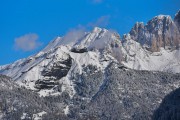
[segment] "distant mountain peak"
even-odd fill
[[[170,15],[161,15],[163,14],[156,16],[152,19],[156,19],[161,20],[165,18],[168,19],[172,19]]]
[[[147,24],[145,25],[142,23],[136,23],[132,29],[131,28],[130,34],[132,39],[138,42],[142,45],[146,45],[149,46],[149,50],[155,52],[160,51],[161,46],[162,47],[166,49],[167,48],[171,48],[173,49],[179,46],[180,40],[180,34],[178,30],[178,25],[177,27],[171,16],[167,15],[159,15],[157,16],[156,16],[147,22]]]
[[[95,28],[91,31],[94,32],[99,32],[103,30],[103,28],[97,27],[93,27]]]

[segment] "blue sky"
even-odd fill
[[[0,43],[1,41],[0,48],[1,53],[0,56],[0,65],[6,64],[33,54],[37,52],[47,45],[47,44],[57,36],[62,36],[72,29],[76,29],[80,26],[89,30],[95,26],[104,27],[108,29],[113,29],[122,34],[129,32],[132,27],[137,21],[145,23],[153,17],[160,14],[167,14],[173,17],[176,12],[180,9],[180,0],[0,0]]]

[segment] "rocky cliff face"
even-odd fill
[[[136,41],[140,43],[142,44],[140,45],[145,45],[150,51],[155,52],[160,51],[161,46],[162,47],[166,49],[175,49],[179,48],[180,40],[180,35],[177,24],[175,24],[175,23],[170,16],[162,15],[160,15],[155,17],[147,23],[147,25],[142,24],[144,23],[136,23],[135,25],[130,32],[131,38]],[[177,15],[175,20],[176,20],[178,24],[178,15]]]
[[[174,20],[177,25],[177,26],[180,32],[180,9],[176,14]]]

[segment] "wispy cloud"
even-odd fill
[[[15,38],[15,41],[14,46],[16,50],[29,51],[35,50],[36,48],[42,45],[42,43],[38,41],[39,37],[38,35],[34,33],[29,33],[31,34],[26,34],[17,38]]]
[[[108,15],[104,16],[102,16],[93,22],[88,23],[84,25],[81,25],[81,24],[76,27],[69,30],[63,38],[63,41],[62,39],[61,44],[67,45],[65,44],[70,44],[74,45],[73,44],[78,42],[78,40],[80,40],[83,36],[84,38],[85,32],[88,32],[86,31],[91,30],[95,27],[106,27],[109,23],[110,16]]]
[[[99,18],[94,22],[89,23],[88,26],[93,27],[106,27],[109,23],[110,19],[110,15],[105,15],[107,16],[102,16]]]
[[[85,35],[85,30],[86,28],[80,25],[78,27],[71,29],[67,32],[63,39],[62,44],[72,44],[76,43],[79,39]]]

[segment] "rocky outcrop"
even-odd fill
[[[176,14],[174,20],[176,24],[178,26],[179,32],[180,30],[180,9]]]
[[[87,48],[73,48],[72,47],[71,52],[77,53],[81,53],[88,52]]]
[[[155,17],[147,23],[147,25],[142,24],[144,23],[136,23],[135,25],[130,32],[131,38],[136,41],[140,43],[143,45],[148,46],[150,51],[155,52],[159,51],[161,47],[165,48],[166,49],[174,49],[179,48],[180,38],[180,34],[177,26],[170,16],[162,15],[160,15]],[[178,17],[177,16],[176,21],[178,21]]]
[[[68,58],[64,60],[60,61],[54,62],[52,66],[49,67],[51,68],[46,68],[46,69],[42,71],[42,75],[45,77],[53,77],[57,79],[61,79],[62,77],[66,76],[68,72],[71,67],[72,63],[72,59],[69,55]]]
[[[72,63],[72,58],[68,55],[67,59],[60,61],[54,62],[53,65],[48,66],[47,68],[43,70],[41,74],[42,74],[43,77],[44,75],[43,79],[40,79],[35,82],[35,88],[40,89],[50,89],[52,88],[56,85],[60,86],[59,82],[58,84],[58,80],[59,80],[63,77],[65,77],[68,73],[71,67]]]

